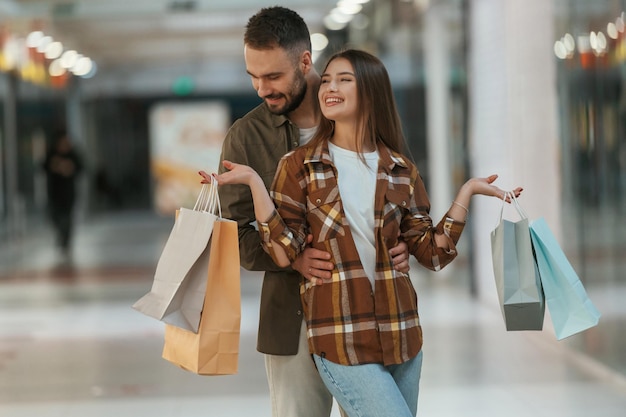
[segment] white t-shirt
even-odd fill
[[[301,146],[306,144],[311,140],[317,129],[317,125],[316,127],[308,128],[299,128],[300,137],[299,140],[299,145]]]
[[[338,186],[345,214],[355,242],[356,247],[364,269],[374,289],[376,254],[374,231],[375,218],[374,213],[374,203],[379,156],[376,151],[363,154],[367,167],[359,157],[358,153],[341,148],[329,142],[329,150],[331,158],[338,172]]]

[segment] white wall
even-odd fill
[[[554,42],[552,2],[540,0],[512,1],[490,0],[471,1],[469,82],[470,94],[470,145],[472,176],[486,176],[496,172],[500,177],[496,182],[503,190],[521,186],[525,189],[520,202],[531,220],[538,217],[545,217],[555,234],[560,235],[560,178],[557,123],[557,98],[555,74],[555,60],[552,50]],[[475,197],[472,203],[471,221],[475,229],[474,240],[476,261],[475,266],[479,296],[489,302],[497,303],[491,260],[490,232],[496,224],[501,206],[497,200],[484,197]],[[518,218],[512,207],[506,207],[504,216],[514,220]]]

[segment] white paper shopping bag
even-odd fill
[[[197,333],[205,295],[207,274],[209,262],[209,244],[215,223],[218,217],[214,212],[219,203],[217,201],[217,186],[204,185],[194,209],[181,208],[177,214],[175,223],[158,262],[151,290],[134,304],[133,308],[149,316],[181,328]]]

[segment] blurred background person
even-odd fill
[[[66,131],[62,130],[55,134],[52,145],[45,158],[43,166],[47,179],[47,196],[49,216],[56,233],[57,243],[64,255],[69,255],[71,243],[73,224],[73,215],[76,197],[76,181],[83,169],[82,159],[74,147]]]

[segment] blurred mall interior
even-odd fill
[[[313,33],[316,67],[332,52],[347,46],[369,50],[381,58],[389,69],[410,150],[428,188],[434,219],[444,214],[456,190],[467,178],[497,173],[500,188],[525,187],[520,202],[531,219],[545,217],[601,316],[598,326],[557,342],[547,312],[543,332],[506,332],[499,310],[491,260],[490,233],[498,221],[500,203],[475,196],[457,262],[435,275],[414,264],[410,273],[418,292],[425,336],[425,358],[418,415],[624,417],[626,403],[626,227],[622,223],[626,209],[626,0],[617,0],[301,0],[267,1],[257,0],[0,0],[0,357],[0,416],[271,416],[262,355],[255,350],[261,275],[242,270],[242,330],[238,376],[202,377],[185,372],[162,360],[163,325],[132,310],[130,306],[150,288],[155,266],[170,231],[175,209],[192,205],[198,190],[196,171],[216,168],[221,142],[230,124],[260,102],[244,69],[242,36],[247,19],[262,7],[280,4],[300,12]],[[68,254],[58,250],[48,215],[48,197],[43,160],[58,130],[65,129],[85,165],[79,180],[73,244]],[[505,216],[515,220],[516,213],[505,208]]]

